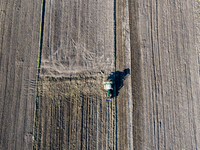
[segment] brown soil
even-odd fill
[[[79,76],[75,78],[40,78],[39,85],[39,96],[36,117],[35,136],[34,134],[35,140],[34,149],[41,149],[45,148],[50,149],[57,149],[55,148],[64,149],[105,149],[107,148],[112,149],[115,147],[115,143],[114,139],[116,134],[113,129],[116,128],[116,112],[114,102],[108,103],[105,100],[105,92],[102,85],[103,80],[103,76],[99,73],[92,76],[94,77],[83,76]]]
[[[16,149],[25,150],[32,149],[33,126],[34,120],[34,113],[36,93],[36,80],[39,39],[40,13],[41,7],[40,9],[41,4],[40,1],[34,0],[28,0],[24,1],[18,0],[1,0],[0,3],[0,150],[11,150]]]
[[[135,149],[200,149],[199,140],[199,120],[198,116],[199,112],[199,67],[198,61],[199,45],[199,20],[199,1],[195,0],[191,0],[181,1],[183,0],[162,1],[154,0],[148,1],[144,0],[132,1],[130,0],[131,32],[132,64],[132,76],[134,104],[133,114],[134,134],[134,145]]]
[[[0,7],[0,140],[0,149],[32,149],[34,144],[34,149],[134,149],[192,149],[200,149],[199,138],[199,84],[200,36],[199,27],[200,21],[199,16],[200,0],[162,0],[115,0],[49,1],[45,0],[44,28],[40,74],[38,85],[38,95],[34,119],[34,110],[36,98],[36,83],[38,51],[39,47],[40,14],[41,1],[35,0],[28,0],[24,1],[18,0],[0,0]],[[110,76],[115,79],[114,96],[111,102],[106,102],[102,83],[103,79]]]
[[[114,91],[114,97],[110,103],[105,103],[105,97],[102,97],[106,92],[94,87],[95,84],[98,87],[102,87],[102,82],[93,81],[93,86],[89,88],[85,80],[75,79],[82,86],[87,89],[81,89],[79,86],[75,92],[81,95],[76,95],[76,99],[71,93],[71,98],[67,98],[70,103],[65,109],[75,113],[66,115],[65,117],[70,117],[69,127],[68,131],[73,133],[66,133],[58,132],[57,137],[64,136],[68,137],[68,144],[62,139],[58,140],[56,145],[52,144],[53,137],[44,134],[51,132],[55,133],[51,130],[47,131],[46,126],[42,125],[45,118],[51,118],[52,114],[46,117],[46,113],[42,113],[43,107],[52,107],[41,103],[46,102],[51,98],[45,96],[55,92],[57,96],[63,94],[57,91],[51,87],[48,92],[39,89],[39,93],[43,93],[38,100],[37,116],[41,117],[36,124],[36,134],[35,149],[39,149],[46,146],[47,142],[50,147],[55,146],[73,148],[91,148],[91,145],[98,149],[122,149],[133,148],[133,136],[127,134],[132,133],[132,111],[131,107],[127,107],[127,100],[129,103],[132,99],[131,91],[130,72],[131,67],[130,44],[129,23],[129,17],[123,13],[128,13],[128,2],[121,3],[120,1],[101,1],[93,1],[69,2],[58,1],[52,2],[45,3],[44,37],[42,53],[41,68],[40,77],[51,77],[55,77],[55,86],[63,87],[67,86],[70,89],[63,89],[63,93],[70,93],[74,91],[73,87],[77,85],[72,82],[67,80],[63,80],[63,78],[73,78],[81,73],[85,73],[85,78],[90,78],[92,71],[97,73],[103,70],[105,78],[110,76],[115,80],[116,84]],[[99,108],[101,113],[97,112],[88,112],[88,99],[92,99],[93,107]],[[53,109],[53,114],[58,114],[58,116],[63,116],[61,111]],[[86,127],[82,125],[84,121],[90,120],[90,114],[92,118],[92,122],[86,123]],[[81,134],[84,138],[73,142],[73,138],[80,137]],[[41,82],[41,87],[45,87],[46,82]],[[77,125],[81,130],[74,130],[72,127],[76,128]],[[65,101],[66,98],[60,98],[59,101]],[[92,145],[90,143],[91,137],[94,141]],[[60,120],[65,122],[66,119],[62,118]],[[60,123],[57,128],[62,128]],[[92,88],[97,92],[91,92]],[[77,120],[77,114],[81,118]],[[131,114],[127,118],[127,113]],[[43,136],[48,136],[48,138],[43,138]],[[62,80],[62,83],[56,80]],[[127,123],[129,117],[129,126]],[[95,126],[99,126],[98,130]],[[118,6],[115,9],[114,5]],[[53,130],[56,127],[52,126]],[[59,142],[63,143],[60,146]],[[54,103],[50,104],[48,105],[54,105]],[[68,82],[71,86],[67,85]],[[98,119],[100,119],[101,124]]]
[[[46,1],[45,6],[44,28],[44,32],[42,52],[41,69],[40,76],[53,76],[55,77],[70,76],[74,74],[83,72],[88,71],[96,71],[105,70],[108,74],[115,69],[114,62],[115,64],[114,51],[114,14],[114,0],[106,1],[101,0],[99,1],[92,0],[72,1]]]

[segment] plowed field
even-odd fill
[[[57,77],[68,76],[86,71],[96,71],[105,70],[108,74],[115,69],[114,42],[114,0],[106,1],[101,0],[97,1],[93,0],[73,1],[62,1],[46,1],[45,6],[44,28],[44,32],[42,50],[41,69],[40,76],[52,76]]]
[[[0,149],[3,150],[23,149],[28,150],[32,149],[33,126],[34,120],[34,113],[36,93],[36,82],[37,66],[39,33],[40,19],[40,10],[41,2],[37,0],[0,0]]]
[[[85,76],[79,76],[75,78],[40,78],[39,87],[39,94],[36,125],[35,136],[35,149],[41,149],[45,148],[49,149],[53,148],[66,149],[112,149],[116,147],[116,112],[115,101],[108,103],[105,100],[104,91],[102,85],[103,80],[101,73],[99,73],[92,77]]]
[[[141,150],[146,149],[200,149],[199,90],[200,48],[200,0],[43,0],[44,4],[41,11],[41,1],[35,0],[0,0],[0,150],[27,149],[118,149],[122,150],[129,149]],[[102,82],[109,77],[115,81],[113,92],[112,102],[106,102],[105,92]],[[40,58],[38,62],[38,49]],[[37,72],[37,63],[39,67]]]
[[[113,1],[97,1],[91,0],[89,1],[48,1],[45,3],[44,22],[44,33],[42,49],[40,74],[38,89],[39,97],[37,102],[35,130],[34,134],[35,138],[34,148],[37,149],[49,148],[74,149],[122,149],[133,146],[133,144],[123,144],[127,142],[127,128],[130,128],[130,133],[132,133],[132,125],[127,126],[127,99],[131,101],[130,61],[130,41],[128,15],[128,2],[124,3],[118,2],[120,7],[115,8],[116,2]],[[114,95],[111,102],[106,102],[105,91],[103,88],[103,80],[110,77],[116,81],[114,88]],[[116,49],[116,39],[122,36]],[[119,13],[115,14],[116,9]],[[120,25],[115,28],[116,24]],[[119,19],[116,20],[116,15]],[[117,32],[118,37],[115,37]]]
[[[136,1],[130,1],[130,16],[132,16],[131,26],[131,44],[133,60],[132,65],[138,68],[132,77],[134,101],[133,117],[134,131],[134,147],[137,149],[200,149],[199,110],[199,66],[198,62],[199,52],[199,6],[200,8],[199,1],[195,0],[140,0]],[[133,73],[135,70],[132,66]]]

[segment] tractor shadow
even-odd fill
[[[130,69],[128,68],[123,71],[124,72],[118,71],[112,72],[108,77],[107,79],[109,80],[109,79],[115,82],[113,85],[114,90],[113,91],[112,98],[117,97],[119,93],[119,91],[124,85],[124,80],[125,80],[127,75],[130,75]],[[116,92],[116,93],[114,92],[115,90]]]

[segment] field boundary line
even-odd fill
[[[35,131],[37,124],[37,119],[36,119],[38,115],[37,108],[38,108],[39,98],[38,88],[39,76],[40,71],[41,59],[42,46],[43,38],[43,34],[44,22],[44,18],[45,4],[45,0],[42,0],[41,7],[41,11],[40,26],[39,42],[38,58],[37,71],[37,78],[36,76],[37,80],[36,78],[37,91],[35,104],[34,121],[33,128],[33,149],[37,149],[38,144],[36,144],[37,136],[36,137],[37,132],[36,134],[37,131]]]

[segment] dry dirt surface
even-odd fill
[[[116,149],[116,112],[115,103],[108,103],[105,101],[104,90],[102,84],[103,80],[101,72],[89,77],[89,74],[80,76],[80,73],[77,77],[71,78],[40,78],[39,85],[39,96],[37,108],[36,118],[35,138],[34,149],[102,149]]]
[[[42,52],[41,69],[40,76],[52,76],[57,77],[68,76],[86,71],[94,71],[105,70],[108,74],[115,69],[114,46],[114,0],[105,1],[101,0],[97,1],[93,0],[72,1],[68,0],[63,1],[57,0],[59,1],[46,1],[45,5],[44,24],[44,32]]]
[[[36,85],[37,63],[39,44],[39,34],[41,2],[37,0],[0,0],[0,150],[15,150],[13,149],[21,150],[28,150],[32,149],[32,140],[33,132],[34,114],[35,103],[36,93]]]
[[[50,149],[110,149],[116,148],[116,136],[117,132],[116,125],[116,114],[115,99],[110,103],[106,103],[105,91],[103,89],[103,78],[107,77],[111,74],[113,79],[115,72],[115,60],[114,37],[114,1],[93,1],[95,0],[71,1],[46,1],[44,15],[44,32],[42,50],[41,65],[38,91],[39,95],[37,102],[34,133],[34,149],[41,149],[45,148]]]
[[[0,112],[0,149],[100,149],[134,149],[138,150],[147,149],[200,149],[199,105],[200,35],[199,29],[200,23],[200,0],[84,0],[44,0],[43,33],[41,55],[41,64],[37,91],[36,86],[37,64],[39,44],[41,10],[41,1],[31,0],[0,0]],[[102,83],[105,77],[110,77],[116,81],[113,92],[113,98],[111,102],[105,102],[105,93]],[[34,116],[35,100],[36,107]],[[36,99],[36,90],[38,94]]]
[[[133,113],[134,135],[134,145],[135,149],[200,149],[200,139],[199,101],[199,55],[199,15],[199,1],[193,0],[139,0],[137,1],[130,1],[130,12],[132,61],[132,75],[134,106]]]
[[[128,1],[121,2],[112,0],[108,1],[102,0],[98,1],[92,0],[85,0],[83,1],[46,1],[45,5],[44,24],[44,33],[42,49],[41,65],[39,83],[39,96],[37,103],[34,133],[34,149],[52,148],[67,149],[133,149],[132,112],[131,103],[132,105],[131,74],[130,36],[129,25],[129,20]],[[108,76],[116,81],[114,89],[113,97],[111,102],[106,102],[105,91],[102,83]]]

